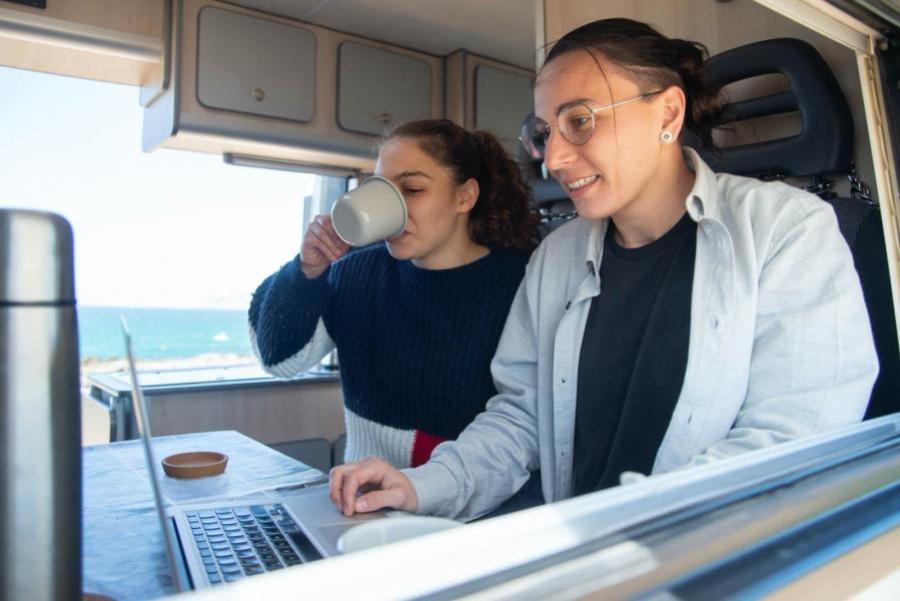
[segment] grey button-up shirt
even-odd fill
[[[685,202],[687,212],[698,224],[688,357],[682,390],[653,466],[653,474],[723,458],[861,420],[878,370],[869,320],[850,251],[840,233],[833,209],[817,197],[787,185],[713,172],[691,149],[684,150],[697,178]],[[599,270],[608,220],[589,221],[579,218],[551,233],[534,253],[514,302],[491,367],[498,393],[458,439],[438,446],[427,465],[404,471],[417,490],[419,512],[470,520],[495,508],[525,483],[530,471],[540,466],[545,500],[556,501],[572,495],[572,453],[580,346],[592,298],[602,293]]]

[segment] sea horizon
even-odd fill
[[[252,356],[252,348],[250,343],[246,309],[165,308],[151,307],[83,306],[77,306],[80,357],[82,361],[89,359],[104,361],[122,358],[125,354],[120,322],[120,316],[124,314],[131,332],[136,356],[139,360],[182,359],[208,354],[229,354]]]

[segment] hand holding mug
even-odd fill
[[[317,215],[309,225],[304,236],[300,252],[300,267],[306,277],[312,279],[319,277],[327,268],[333,262],[345,255],[349,249],[349,245],[342,240],[336,233],[329,215]]]

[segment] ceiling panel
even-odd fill
[[[319,25],[443,56],[461,48],[508,63],[528,68],[533,68],[535,43],[535,0],[239,0],[230,0],[235,4],[286,16]]]
[[[225,2],[292,18],[304,21],[304,17],[318,6],[323,4],[323,0],[224,0]]]

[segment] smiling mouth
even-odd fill
[[[595,175],[584,177],[572,181],[565,184],[566,189],[569,191],[575,191],[580,189],[592,183],[597,180],[599,176]]]

